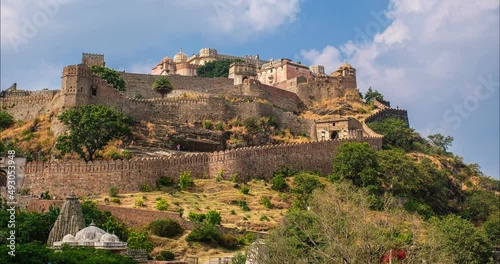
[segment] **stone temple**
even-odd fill
[[[125,251],[127,248],[127,242],[121,242],[117,236],[109,233],[96,226],[92,223],[86,228],[82,209],[77,197],[72,193],[66,198],[59,215],[51,231],[47,242],[49,246],[56,248],[60,248],[63,244],[67,244],[71,246],[84,246],[93,247],[97,249],[101,249],[117,251]]]

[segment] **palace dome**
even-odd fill
[[[168,55],[162,59],[162,62],[171,62],[172,60]]]
[[[105,234],[100,238],[100,242],[120,242],[119,238],[116,235],[107,233]]]
[[[68,234],[64,236],[62,240],[62,242],[73,242],[75,241],[75,237],[73,236],[74,235]]]
[[[352,65],[348,64],[350,63],[345,62],[339,67],[342,68],[353,68]]]
[[[182,49],[180,49],[180,52],[175,55],[173,59],[175,63],[179,63],[186,62],[188,58],[187,55],[185,55],[182,51]]]
[[[105,232],[105,231],[91,223],[89,226],[77,232],[75,237],[76,241],[89,242],[99,242],[102,236],[108,233]]]

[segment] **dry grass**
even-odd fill
[[[47,153],[53,147],[55,143],[55,138],[54,134],[51,130],[51,116],[40,116],[36,119],[26,122],[20,122],[16,124],[12,127],[8,129],[1,131],[0,140],[4,141],[9,140],[15,141],[17,146],[26,151],[33,152],[38,152],[42,151]]]

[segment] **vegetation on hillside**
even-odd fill
[[[124,92],[126,88],[124,79],[121,76],[117,71],[106,67],[95,65],[94,65],[90,67],[91,72],[98,75],[103,79],[107,81],[107,83],[113,86],[113,88],[117,89],[119,91]]]
[[[219,77],[227,78],[228,77],[230,64],[237,61],[242,61],[240,60],[219,60],[215,61],[212,61],[208,62],[201,66],[197,69],[197,76],[210,78]]]
[[[116,111],[112,108],[101,105],[87,105],[67,110],[58,117],[69,129],[69,133],[58,137],[55,147],[60,150],[63,155],[67,153],[74,152],[87,162],[95,159],[98,150],[102,150],[112,139],[116,139],[130,134],[130,125],[132,120],[121,113]]]
[[[7,128],[13,124],[14,122],[14,118],[8,113],[4,111],[0,110],[0,131],[1,131],[6,128]]]

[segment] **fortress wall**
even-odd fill
[[[157,179],[161,176],[167,176],[177,180],[180,173],[184,171],[190,171],[193,178],[200,178],[215,177],[219,171],[224,170],[224,178],[229,179],[231,173],[237,173],[239,179],[260,178],[269,179],[274,171],[283,166],[288,166],[295,170],[318,171],[324,174],[331,173],[332,161],[336,148],[345,141],[355,141],[356,139],[336,140],[297,144],[272,145],[244,148],[220,152],[197,154],[169,157],[112,161],[80,162],[30,162],[25,167],[25,178],[22,188],[29,189],[35,196],[47,190],[59,197],[65,196],[72,191],[79,196],[85,196],[91,194],[106,194],[111,186],[118,186],[121,192],[135,192],[140,190],[141,185],[147,183],[154,187]],[[375,149],[381,149],[382,138],[364,138],[360,140],[368,143]]]
[[[409,122],[407,112],[407,110],[402,109],[390,108],[386,107],[375,113],[371,115],[365,119],[365,123],[376,122],[382,121],[389,118],[398,119],[403,121],[407,123],[409,128]]]
[[[175,75],[165,76],[168,78],[175,90],[190,90],[201,93],[223,94],[233,89],[234,84],[232,79],[224,78],[207,78]],[[126,73],[120,73],[126,82],[126,89],[125,96],[132,98],[139,94],[143,96],[143,98],[155,98],[161,96],[152,90],[152,85],[155,80],[162,76],[156,75],[144,74]]]
[[[258,83],[259,82],[252,82],[249,87],[251,91],[253,90],[257,92],[260,97],[265,99],[269,101],[274,105],[278,107],[287,111],[294,112],[300,112],[304,108],[304,104],[299,97],[295,93],[278,88]]]

